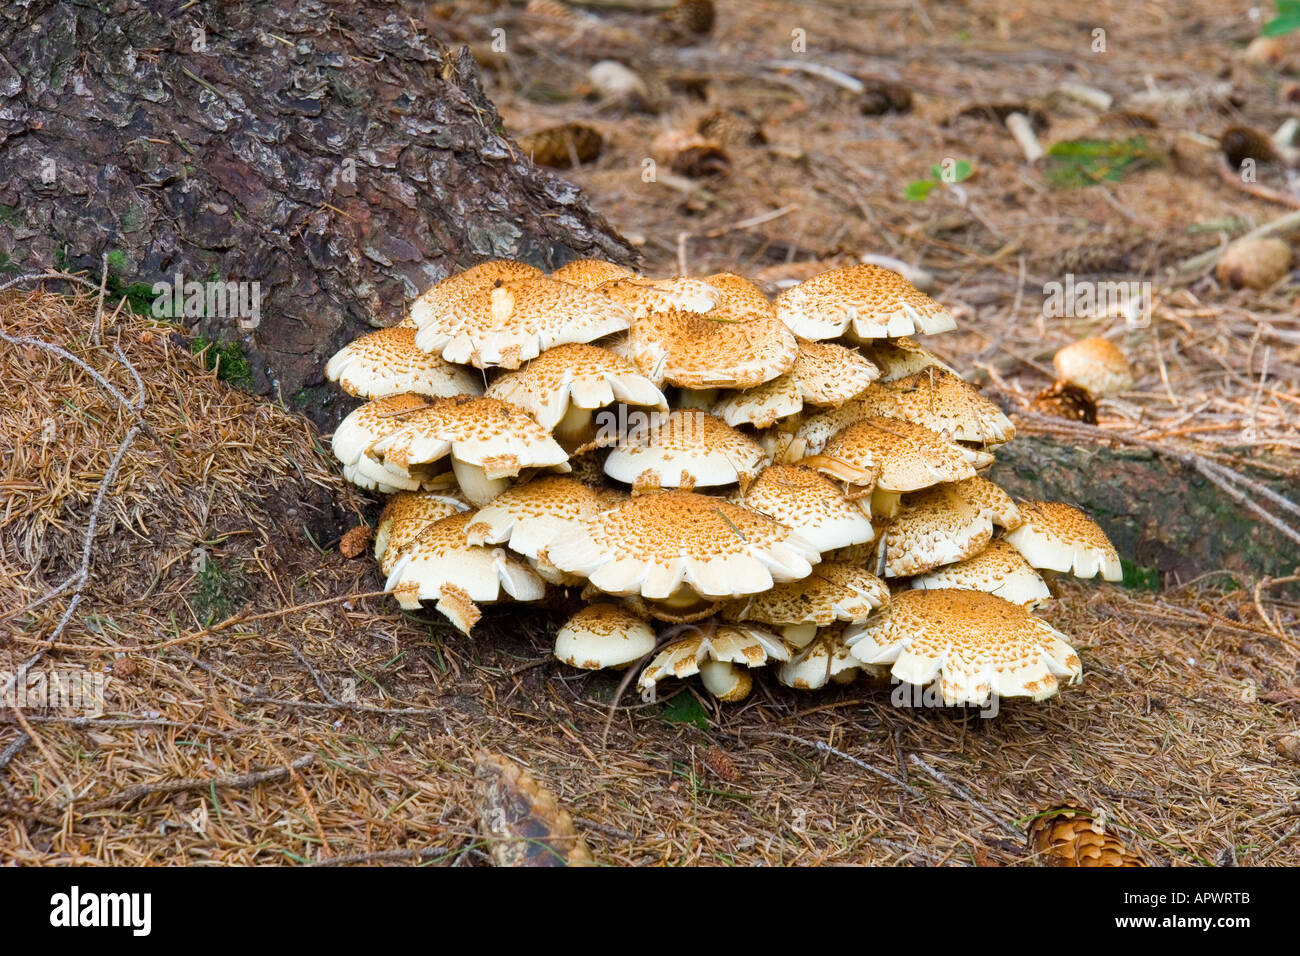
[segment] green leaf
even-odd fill
[[[695,695],[687,691],[683,691],[672,698],[665,704],[662,716],[667,723],[674,724],[691,724],[702,730],[707,730],[709,726],[707,713]]]
[[[1300,29],[1300,10],[1279,15],[1265,25],[1261,31],[1261,36],[1280,36]]]
[[[938,185],[935,181],[929,180],[916,180],[909,183],[905,188],[903,192],[903,198],[909,201],[917,202],[925,200],[933,189]]]
[[[938,164],[932,165],[931,170],[933,176],[936,180],[955,183],[964,181],[970,177],[973,170],[970,162],[963,160],[958,160],[953,163],[950,174],[946,174],[947,172],[943,166]]]

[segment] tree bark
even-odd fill
[[[383,0],[280,0],[194,4],[138,0],[0,0],[0,274],[56,267],[87,270],[98,280],[103,254],[111,254],[122,282],[221,281],[260,284],[260,322],[253,329],[230,314],[188,316],[184,331],[239,344],[249,360],[253,391],[271,395],[327,426],[337,418],[335,393],[321,385],[323,359],[365,328],[396,323],[416,295],[457,268],[492,257],[520,258],[547,269],[584,255],[629,262],[636,254],[588,207],[577,187],[533,165],[511,145],[465,48],[456,55],[420,34],[401,5]]]

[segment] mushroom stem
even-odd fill
[[[508,487],[510,480],[488,478],[484,468],[453,458],[452,467],[461,491],[474,506],[483,507]]]
[[[901,493],[888,491],[876,487],[872,492],[870,500],[870,515],[874,517],[891,518],[896,516],[900,508],[901,500]]]
[[[567,451],[582,444],[587,440],[593,416],[593,410],[570,404],[562,419],[558,422],[553,430],[553,436]]]
[[[812,623],[786,625],[780,628],[781,635],[786,642],[799,649],[807,647],[814,639],[817,633],[817,625]]]
[[[717,402],[719,393],[719,389],[691,389],[683,388],[679,390],[678,408],[685,409],[699,409],[710,411]]]
[[[700,678],[706,690],[723,702],[737,702],[747,697],[752,688],[752,678],[745,670],[725,661],[707,661],[699,665]]]

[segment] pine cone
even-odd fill
[[[352,528],[342,535],[339,544],[339,552],[344,558],[351,559],[359,556],[365,551],[371,538],[372,530],[368,525],[359,525]]]
[[[865,82],[865,88],[860,101],[860,110],[863,115],[880,115],[888,113],[907,113],[911,111],[913,102],[911,90],[904,86],[894,82],[870,80]]]
[[[588,162],[598,158],[603,146],[603,139],[600,133],[592,127],[576,123],[568,123],[559,126],[551,127],[518,138],[518,145],[538,165],[560,168],[569,168],[574,165]]]
[[[715,24],[716,14],[713,0],[679,0],[676,4],[662,14],[662,18],[676,33],[705,35],[711,32]]]
[[[560,807],[554,797],[526,771],[505,757],[482,752],[475,760],[476,802],[480,830],[490,843],[489,852],[496,866],[515,867],[539,867],[585,865],[592,862],[592,857],[581,836],[576,832],[569,813]]]
[[[1085,811],[1064,808],[1048,813],[1034,820],[1029,829],[1028,845],[1039,865],[1066,867],[1139,867],[1149,865],[1139,856],[1129,851],[1118,837],[1110,832],[1097,832],[1096,822],[1085,816],[1078,816]]]
[[[717,109],[700,118],[696,131],[703,137],[725,146],[756,146],[766,143],[767,139],[761,125],[750,116],[741,111],[726,109]]]

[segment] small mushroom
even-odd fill
[[[740,483],[742,487],[748,484],[765,463],[765,453],[758,443],[708,413],[690,409],[679,409],[655,420],[643,441],[625,441],[611,451],[604,463],[605,474],[616,480],[632,485],[635,491],[682,487],[686,489]]]
[[[923,573],[940,566],[964,560],[977,554],[989,544],[993,533],[992,515],[966,499],[960,492],[960,482],[934,486],[903,497],[900,509],[884,529],[885,551],[885,575],[890,578]]]
[[[586,606],[569,619],[557,632],[554,651],[555,658],[575,667],[593,670],[607,668],[625,668],[654,650],[656,643],[654,631],[642,618],[614,604],[600,603]]]
[[[1099,572],[1106,581],[1122,581],[1123,574],[1119,555],[1103,530],[1080,510],[1064,503],[1033,501],[1024,501],[1018,506],[1023,522],[1005,536],[1005,541],[1017,549],[1034,568],[1070,573],[1082,578],[1094,578]]]
[[[723,619],[739,621],[756,621],[776,628],[787,643],[796,648],[803,648],[815,637],[817,629],[839,622],[857,623],[866,620],[889,600],[889,590],[883,581],[857,565],[827,561],[818,565],[808,577],[799,581],[776,585],[769,590],[730,602],[722,610]]]
[[[1038,701],[1056,694],[1061,677],[1072,683],[1080,679],[1083,665],[1063,634],[1028,613],[1024,607],[987,593],[952,589],[900,591],[879,614],[863,624],[849,625],[844,636],[854,658],[866,664],[891,664],[891,675],[910,684],[926,686],[936,682],[945,703],[985,704],[994,695],[1002,697],[1026,696]]]
[[[379,517],[374,536],[374,555],[383,574],[388,574],[405,546],[418,539],[420,535],[437,521],[468,509],[468,505],[454,495],[426,492],[399,492],[389,499]]]
[[[892,382],[872,384],[854,398],[854,404],[867,415],[885,416],[921,425],[952,441],[989,445],[1005,443],[1014,437],[1015,427],[998,406],[982,396],[975,388],[953,373],[932,366],[926,369]]]
[[[752,680],[746,669],[764,666],[771,660],[784,661],[789,659],[789,651],[776,636],[760,628],[740,625],[716,625],[698,628],[695,635],[671,643],[656,656],[640,675],[638,685],[643,693],[650,692],[658,682],[669,677],[681,679],[698,674],[707,690],[725,703],[743,700],[750,692]]]
[[[461,632],[468,633],[481,616],[478,604],[495,602],[508,598],[520,601],[539,601],[545,594],[545,584],[529,566],[502,549],[476,546],[466,543],[465,528],[473,518],[473,513],[463,512],[436,521],[402,549],[388,574],[385,587],[395,595],[403,609],[417,609],[423,600],[437,600],[436,609],[445,615]]]
[[[778,318],[800,337],[817,340],[831,339],[847,334],[862,341],[918,334],[931,334],[955,329],[956,323],[944,307],[917,289],[901,275],[876,265],[860,264],[829,270],[780,293],[775,302]]]
[[[937,356],[908,337],[878,339],[862,345],[862,353],[881,370],[880,382],[886,383],[910,376],[929,368],[938,368],[956,375],[956,371]]]
[[[844,639],[845,624],[835,624],[817,630],[816,637],[777,669],[777,679],[783,685],[799,690],[819,690],[829,683],[842,684],[852,683],[864,669],[878,676],[888,673],[888,669],[880,665],[866,665],[854,658]]]
[[[1053,363],[1060,382],[1080,388],[1089,394],[1094,400],[1123,391],[1131,387],[1133,382],[1132,372],[1125,354],[1111,341],[1097,336],[1080,340],[1059,350],[1054,356]]]
[[[416,332],[413,328],[397,326],[374,331],[362,336],[337,351],[326,364],[326,376],[349,394],[365,398],[376,398],[405,393],[411,393],[433,397],[482,394],[482,382],[464,369],[418,348],[415,343]]]
[[[1249,288],[1257,290],[1268,289],[1290,273],[1293,259],[1291,247],[1286,241],[1275,237],[1250,239],[1240,239],[1230,244],[1224,252],[1216,267],[1216,277],[1223,286],[1233,289]]]

